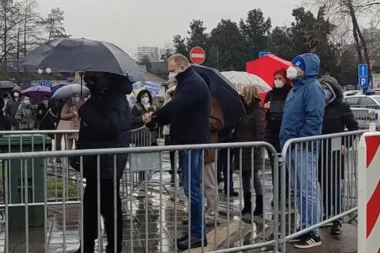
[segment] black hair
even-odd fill
[[[136,99],[137,101],[137,103],[141,103],[141,99],[143,95],[147,94],[149,98],[149,103],[151,103],[152,105],[153,98],[151,94],[148,90],[143,90],[139,92]]]

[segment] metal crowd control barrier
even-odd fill
[[[69,135],[78,134],[79,130],[30,130],[26,131],[0,131],[0,149],[2,153],[8,153],[31,152],[53,150],[71,149],[72,147],[68,148],[67,144]],[[50,190],[47,198],[56,200],[62,198],[62,184],[58,182],[64,177],[71,182],[70,191],[78,195],[80,185],[82,181],[78,172],[69,166],[66,172],[63,168],[68,166],[68,161],[67,157],[56,157],[47,160],[47,174],[48,178],[47,185]],[[135,191],[142,185],[145,180],[149,180],[155,171],[149,168],[152,158],[137,155],[132,156],[127,166],[127,169],[123,176],[120,187],[122,199],[128,198],[127,187],[130,187]],[[131,147],[147,147],[152,145],[153,141],[153,136],[149,129],[143,127],[130,131]],[[37,181],[41,181],[42,173],[38,173],[41,169],[41,160],[36,166],[36,170],[28,177],[32,180],[31,189],[33,195],[38,189],[39,184],[35,184],[35,174],[39,177]],[[14,174],[14,180],[22,180],[22,175],[17,176]],[[22,192],[19,192],[19,198],[22,198]],[[125,208],[125,215],[129,212]],[[134,172],[129,174],[129,169]],[[73,199],[75,194],[71,194]]]
[[[108,252],[118,252],[119,237],[124,229],[122,247],[128,252],[175,252],[182,246],[175,239],[187,233],[195,236],[198,231],[201,238],[207,238],[208,244],[204,241],[199,245],[202,252],[235,252],[266,247],[272,248],[277,252],[278,240],[278,216],[268,209],[270,201],[274,199],[274,213],[278,214],[278,188],[276,183],[272,188],[270,175],[271,168],[254,167],[265,160],[265,154],[256,150],[269,150],[275,165],[274,182],[278,181],[278,159],[274,148],[268,143],[258,142],[256,143],[239,143],[181,146],[153,147],[140,147],[117,149],[6,153],[0,154],[0,159],[3,163],[4,182],[7,186],[12,178],[13,164],[19,164],[19,169],[26,173],[33,169],[35,160],[42,158],[44,162],[43,178],[45,183],[43,190],[43,201],[34,200],[28,193],[30,182],[24,179],[24,185],[19,190],[24,192],[24,198],[17,203],[12,202],[9,193],[9,188],[5,188],[4,202],[0,206],[4,210],[5,222],[0,234],[0,245],[5,245],[1,252],[71,252],[84,244],[85,236],[94,236],[96,252],[101,252],[105,245],[105,232],[111,245],[107,245]],[[245,179],[251,194],[252,208],[246,214],[242,215],[243,203],[242,198],[233,198],[228,195],[211,205],[202,201],[202,192],[207,190],[205,174],[204,153],[212,149],[216,150],[215,161],[217,167],[219,150],[226,149],[228,156],[234,153],[235,163],[228,162],[227,172],[233,169],[238,170],[240,175],[250,175],[250,179],[240,178],[234,181],[236,189],[240,189],[240,196],[244,195],[240,186]],[[118,181],[120,168],[117,161],[126,157],[133,161],[133,156],[150,155],[160,160],[151,162],[150,167],[155,167],[159,172],[156,179],[160,183],[148,189],[149,182],[145,181],[141,186],[147,193],[142,196],[133,196],[133,185],[127,187],[128,193],[127,203],[130,211],[136,219],[124,220],[116,207],[120,205]],[[65,164],[60,182],[60,198],[48,198],[50,191],[47,183],[48,179],[47,169],[49,159],[70,157],[80,160],[80,178],[71,179],[66,176],[70,166]],[[176,182],[169,190],[170,194],[164,191],[164,182],[170,180],[170,175],[165,173],[161,154],[168,151],[180,151],[183,157],[184,183],[188,199]],[[258,181],[263,185],[263,198],[265,205],[262,216],[253,216],[255,197],[252,181]],[[13,229],[8,218],[15,208],[24,208],[24,215],[18,218],[26,222],[22,229]],[[31,218],[30,214],[33,207],[43,207],[43,227],[30,227]],[[95,164],[96,178],[89,177],[87,173],[91,164]],[[203,220],[212,220],[207,229],[197,228],[197,222],[202,227]],[[111,171],[112,177],[103,178],[99,176]],[[214,195],[218,195],[217,182],[213,187]],[[204,212],[212,207],[217,211],[214,213]],[[87,174],[86,184],[82,183],[81,178]],[[133,170],[124,170],[131,178]],[[211,174],[217,175],[216,169]],[[197,173],[197,168],[203,170]],[[82,226],[86,222],[86,229]],[[189,225],[184,224],[185,219]],[[259,180],[253,178],[259,176]],[[188,248],[183,245],[182,249]]]
[[[358,106],[354,105],[356,106],[351,106],[351,109],[359,125],[360,130],[361,129],[367,129],[369,128],[369,124],[372,122],[376,123],[376,128],[380,130],[380,106]]]
[[[286,242],[296,238],[303,234],[311,232],[318,233],[320,227],[329,223],[341,220],[344,216],[356,215],[358,206],[357,197],[357,179],[358,165],[357,156],[360,137],[365,131],[357,131],[329,135],[291,139],[284,146],[282,153],[282,158],[283,162],[280,174],[280,210],[281,215],[280,219],[281,229],[281,252],[286,252]]]

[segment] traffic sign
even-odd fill
[[[368,79],[368,65],[366,64],[359,64],[358,67],[358,79],[359,87],[362,89],[367,89],[369,84]]]
[[[259,58],[261,58],[269,54],[271,54],[271,52],[270,52],[264,51],[266,52],[259,52]]]
[[[197,47],[192,48],[190,52],[190,60],[195,64],[200,64],[204,63],[205,59],[206,59],[206,55],[205,50],[201,47],[197,46]]]

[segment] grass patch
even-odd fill
[[[53,178],[48,178],[47,185],[47,187],[48,199],[57,198],[63,198],[63,189],[64,185],[62,181],[62,180],[57,181]],[[80,194],[80,190],[79,186],[75,183],[70,181],[66,183],[65,188],[66,196],[69,198],[78,198]]]

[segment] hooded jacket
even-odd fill
[[[4,111],[5,113],[5,117],[9,120],[11,125],[17,129],[19,128],[18,121],[15,119],[16,113],[22,100],[21,99],[21,94],[19,90],[17,89],[13,89],[11,93],[11,99],[7,101],[6,107]],[[16,92],[19,93],[19,96],[17,101],[13,94]]]
[[[343,94],[341,89],[336,79],[329,76],[324,76],[318,80],[322,84],[326,84],[333,93],[335,98],[327,103],[324,116],[322,134],[327,134],[340,133],[344,132],[346,128],[350,131],[355,131],[359,129],[358,124],[348,104],[342,102]],[[338,146],[346,146],[346,148],[351,147],[354,139],[351,135],[346,137],[342,137],[339,141],[339,138],[328,139],[321,142],[319,169],[319,179],[329,178],[330,183],[336,184],[338,178],[344,178],[344,153],[341,153],[341,148]],[[338,141],[338,143],[334,142]]]
[[[317,79],[319,74],[320,60],[316,54],[308,53],[296,57],[302,59],[304,64],[304,75],[299,79],[293,80],[294,87],[288,94],[284,109],[283,119],[280,132],[280,143],[281,149],[287,140],[294,138],[305,137],[321,135],[325,106],[325,97],[321,86]]]
[[[125,95],[131,92],[131,84],[115,83],[111,83],[109,87],[100,92],[94,93],[79,110],[79,115],[81,119],[80,125],[78,145],[78,149],[94,149],[123,148],[128,147],[130,142],[131,114],[129,105]],[[127,161],[127,155],[116,155],[116,165],[114,165],[114,155],[104,155],[100,156],[100,175],[101,179],[113,179],[115,166],[117,170],[117,178],[120,179]],[[97,161],[96,156],[83,158],[84,177],[89,178],[95,178],[97,174]]]

